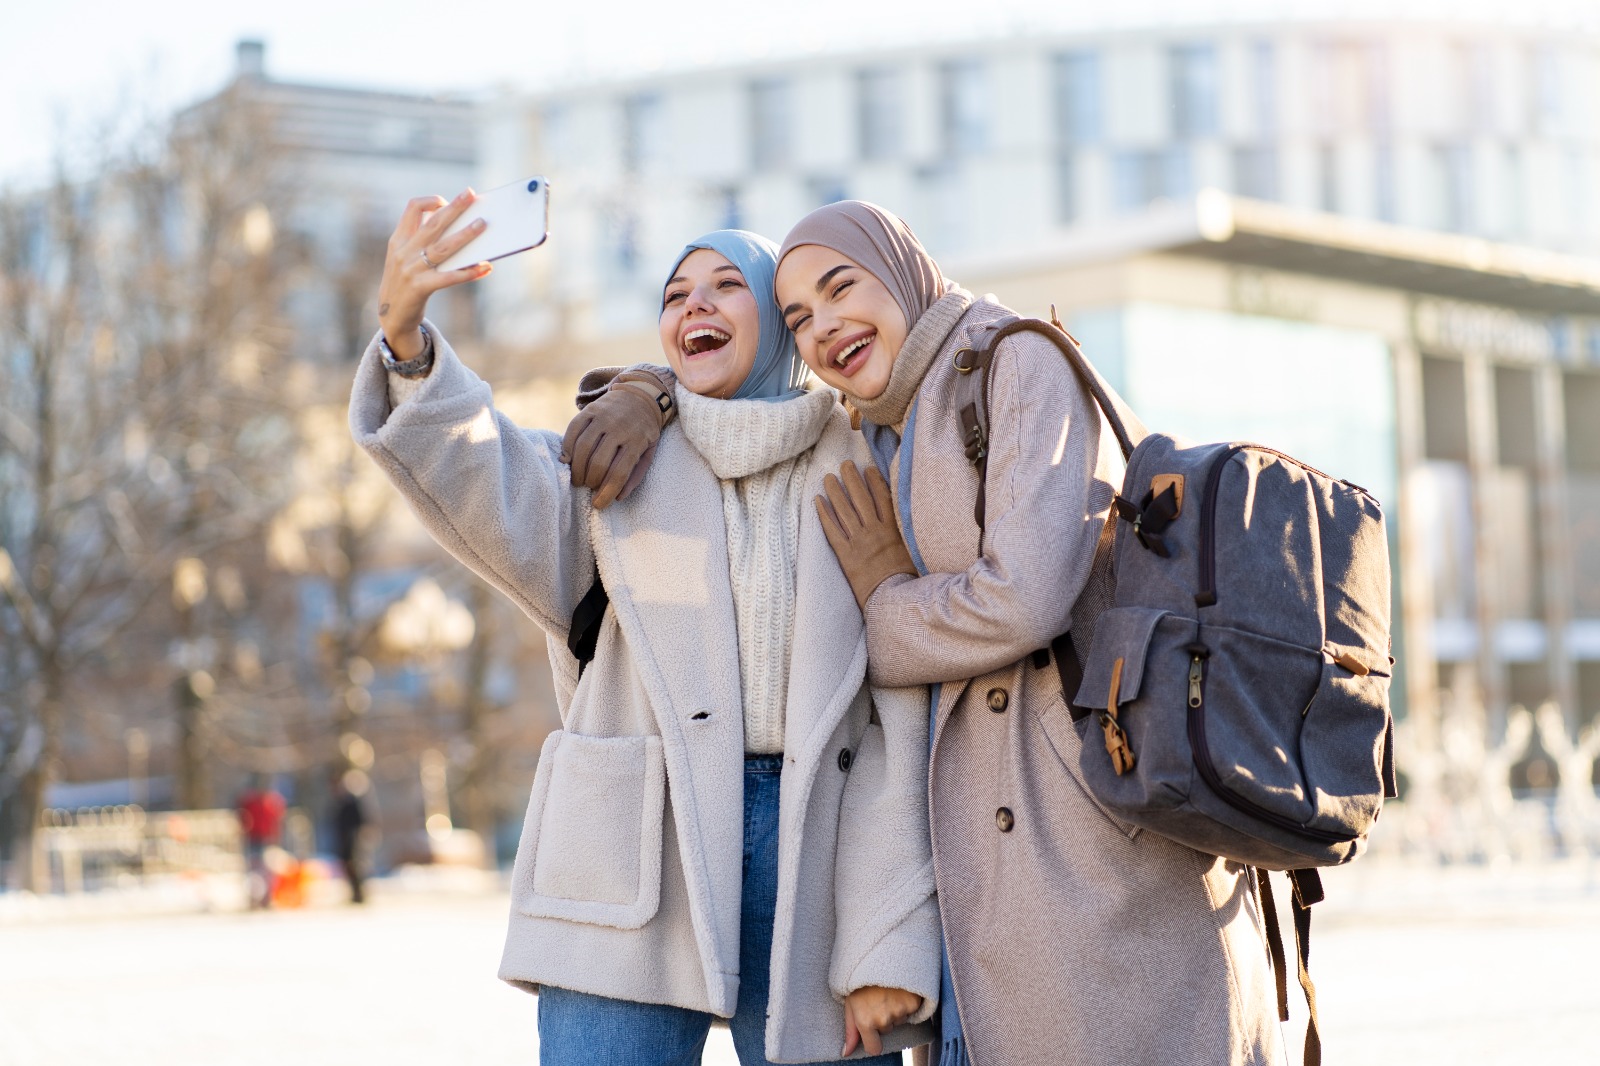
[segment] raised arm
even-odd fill
[[[350,409],[351,430],[357,442],[383,469],[436,540],[465,564],[509,596],[548,633],[565,639],[573,610],[594,579],[594,561],[587,530],[588,492],[571,488],[566,467],[557,460],[561,440],[552,432],[523,430],[494,408],[490,387],[469,370],[430,323],[424,323],[434,353],[430,373],[418,382],[408,383],[409,396],[391,409],[391,373],[385,367],[378,336],[372,340],[358,368]]]
[[[487,262],[445,272],[434,268],[483,233],[482,220],[448,238],[442,234],[477,197],[469,188],[448,203],[439,196],[410,200],[388,242],[379,296],[381,329],[362,356],[352,393],[350,419],[353,436],[386,473],[439,543],[521,606],[548,633],[564,639],[576,604],[593,581],[594,563],[586,526],[588,493],[574,493],[554,434],[522,430],[494,408],[490,388],[466,367],[423,314],[433,292],[482,277],[492,269]]]

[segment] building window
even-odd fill
[[[1376,216],[1382,221],[1393,222],[1397,219],[1396,181],[1393,146],[1385,140],[1374,147],[1374,208]]]
[[[1161,172],[1162,176],[1161,195],[1173,200],[1184,199],[1193,196],[1196,190],[1193,169],[1193,153],[1187,145],[1169,145],[1161,154],[1162,160]]]
[[[882,160],[896,158],[903,150],[903,77],[900,71],[887,68],[870,68],[859,71],[856,76],[858,111],[858,156],[864,160]]]
[[[1074,146],[1098,142],[1102,136],[1102,91],[1100,55],[1094,52],[1066,52],[1056,56],[1053,62],[1054,113],[1057,145]]]
[[[549,104],[542,111],[542,147],[547,160],[546,166],[551,169],[572,166],[577,162],[573,144],[571,115],[568,107],[563,104]]]
[[[1239,195],[1258,199],[1273,200],[1278,198],[1277,150],[1269,144],[1235,148],[1233,154],[1234,186]]]
[[[1208,44],[1190,44],[1169,49],[1169,97],[1174,135],[1179,138],[1201,138],[1215,135],[1218,127],[1218,72],[1215,46]]]
[[[1278,130],[1278,94],[1276,80],[1277,67],[1275,50],[1271,41],[1257,41],[1252,44],[1250,50],[1250,83],[1256,136],[1263,141],[1275,135]]]
[[[1392,100],[1389,50],[1382,42],[1371,42],[1363,49],[1366,71],[1366,125],[1375,137],[1388,137],[1392,127]]]
[[[1466,144],[1437,145],[1433,151],[1434,185],[1431,198],[1438,207],[1437,217],[1432,221],[1440,228],[1455,232],[1465,232],[1473,228],[1474,205],[1471,150]]]
[[[1318,189],[1318,205],[1320,210],[1332,213],[1339,211],[1339,156],[1336,148],[1333,144],[1325,143],[1317,147]]]
[[[791,162],[792,106],[790,82],[780,79],[768,79],[753,82],[750,87],[751,159],[753,168],[759,171],[780,170]]]
[[[667,134],[661,97],[655,93],[636,93],[623,100],[623,124],[622,165],[625,173],[635,175],[653,172],[664,159]]]
[[[1055,166],[1056,176],[1056,213],[1057,221],[1065,226],[1078,221],[1080,209],[1080,196],[1078,182],[1078,159],[1074,153],[1062,151],[1057,157]]]
[[[1567,215],[1570,221],[1570,231],[1576,243],[1588,240],[1590,224],[1591,199],[1595,194],[1595,190],[1588,180],[1588,163],[1585,150],[1577,147],[1569,147],[1565,153],[1565,165],[1567,184]]]
[[[1464,46],[1460,59],[1463,85],[1460,97],[1467,108],[1467,113],[1462,117],[1461,128],[1487,133],[1495,129],[1497,100],[1495,92],[1494,57],[1489,46],[1481,41]]]
[[[1310,85],[1312,121],[1317,136],[1328,137],[1343,133],[1362,132],[1381,138],[1388,136],[1391,122],[1388,50],[1381,42],[1331,41],[1323,40],[1313,43]]]
[[[1504,147],[1502,163],[1502,187],[1504,195],[1502,232],[1505,237],[1516,238],[1524,234],[1526,227],[1525,186],[1521,152],[1516,144]]]
[[[631,279],[636,273],[639,263],[638,219],[626,208],[615,208],[605,213],[603,222],[605,238],[605,265],[607,275],[614,278]]]
[[[941,111],[941,132],[945,155],[950,157],[980,154],[988,148],[989,88],[984,61],[974,58],[948,61],[940,66]]]
[[[1310,99],[1310,120],[1314,131],[1319,137],[1329,138],[1339,134],[1338,84],[1340,69],[1340,51],[1332,41],[1318,40],[1311,45],[1310,75],[1307,86]]]
[[[1562,118],[1563,80],[1562,58],[1555,44],[1545,43],[1533,48],[1529,54],[1531,125],[1536,134],[1549,135],[1559,132]]]
[[[1112,159],[1114,185],[1113,198],[1115,208],[1120,212],[1136,211],[1161,198],[1179,199],[1192,195],[1194,188],[1191,153],[1186,146],[1176,145],[1164,149],[1117,152]]]

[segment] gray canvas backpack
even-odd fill
[[[1113,604],[1098,616],[1087,649],[1065,634],[1051,646],[1082,742],[1080,768],[1086,786],[1113,815],[1198,850],[1255,866],[1277,978],[1280,1017],[1288,1018],[1283,956],[1266,870],[1290,870],[1301,982],[1311,1008],[1305,1061],[1320,1062],[1314,993],[1308,974],[1309,907],[1323,897],[1316,867],[1346,864],[1361,853],[1385,799],[1395,796],[1390,710],[1390,569],[1382,511],[1370,493],[1265,446],[1236,442],[1197,445],[1143,429],[1058,323],[1013,318],[991,325],[980,351],[965,350],[956,356],[962,384],[957,401],[970,459],[984,472],[987,444],[987,381],[999,342],[1019,331],[1038,332],[1057,345],[1107,418],[1128,463],[1113,513]],[[982,488],[976,510],[982,528]]]

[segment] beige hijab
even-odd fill
[[[864,201],[846,200],[820,207],[803,218],[791,230],[779,251],[779,262],[794,248],[801,245],[818,245],[839,252],[878,278],[891,292],[904,315],[908,331],[947,290],[939,268],[904,221],[879,206]]]
[[[817,245],[839,252],[883,282],[904,315],[908,334],[895,360],[888,385],[880,396],[868,401],[848,395],[844,398],[855,422],[861,416],[878,426],[900,429],[921,382],[945,340],[972,301],[972,295],[946,279],[909,227],[897,216],[873,204],[861,201],[842,201],[816,209],[795,225],[782,245],[778,261],[799,245]]]

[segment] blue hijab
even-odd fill
[[[765,237],[743,230],[725,229],[711,232],[686,245],[667,273],[670,279],[692,251],[704,249],[715,251],[741,270],[745,282],[757,299],[759,311],[760,339],[755,360],[746,378],[730,398],[774,401],[789,398],[800,390],[808,371],[799,357],[791,334],[784,324],[774,291],[778,246]]]

